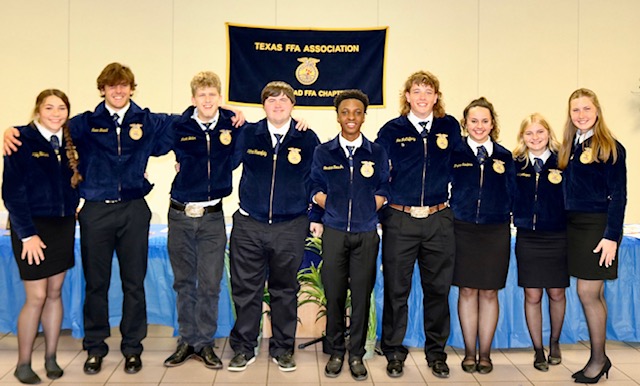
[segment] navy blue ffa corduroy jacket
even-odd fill
[[[584,149],[591,145],[592,137],[581,145],[575,146],[564,174],[565,181],[564,188],[565,207],[567,211],[599,213],[607,213],[607,224],[603,238],[618,242],[622,236],[624,215],[627,199],[626,150],[620,143],[616,141],[618,159],[614,164],[611,157],[608,162],[596,162],[582,163],[581,158]]]
[[[375,195],[388,198],[389,167],[386,152],[379,144],[373,143],[363,136],[362,146],[357,149],[353,156],[353,170],[351,170],[348,159],[339,142],[339,136],[332,140],[317,147],[315,151],[311,171],[312,188],[310,198],[320,191],[327,194],[324,213],[322,221],[325,226],[342,231],[355,233],[375,230],[378,222]]]
[[[171,115],[152,113],[147,109],[142,109],[132,101],[123,119],[120,136],[116,131],[116,125],[105,106],[105,102],[100,103],[93,112],[88,111],[72,118],[70,122],[71,134],[80,157],[79,169],[85,180],[79,185],[80,195],[88,201],[120,200],[127,201],[142,198],[150,192],[152,186],[144,176],[149,156],[158,156],[166,154],[171,148],[173,144],[172,128],[174,119]]]
[[[291,125],[281,144],[276,159],[266,119],[247,125],[241,130],[234,153],[234,169],[242,162],[243,168],[239,188],[240,208],[247,212],[255,220],[266,223],[276,223],[291,220],[299,216],[306,215],[309,207],[310,179],[310,172],[314,149],[319,143],[318,137],[312,130],[300,131],[295,130],[296,121],[292,120]]]
[[[389,203],[407,206],[432,206],[448,201],[448,185],[450,181],[450,157],[452,150],[461,142],[460,127],[456,119],[449,115],[440,118],[435,118],[427,138],[426,148],[423,140],[418,132],[406,116],[400,116],[388,122],[380,129],[376,142],[383,146],[391,162],[390,198]]]
[[[531,162],[526,159],[515,159],[516,190],[513,207],[513,220],[514,226],[531,230],[550,231],[561,231],[566,229],[566,218],[564,206],[562,182],[564,173],[557,166],[558,159],[556,154],[552,153],[545,163],[541,172],[537,175]]]
[[[234,128],[230,119],[236,115],[231,111],[220,108],[217,124],[210,132],[205,133],[197,121],[193,119],[194,107],[190,106],[182,115],[175,126],[173,149],[176,155],[176,159],[180,166],[180,170],[177,174],[172,184],[171,195],[173,199],[182,203],[209,201],[225,197],[232,193],[233,152],[236,140],[241,129]]]
[[[2,196],[9,215],[12,228],[21,239],[36,235],[37,231],[32,221],[32,217],[62,217],[74,215],[79,201],[78,190],[71,188],[71,177],[73,173],[68,165],[64,137],[60,147],[60,162],[57,158],[48,140],[43,137],[34,125],[19,127],[22,144],[14,154],[4,157]]]
[[[502,223],[510,220],[510,215],[512,207],[512,199],[515,189],[515,170],[511,152],[502,146],[494,142],[493,154],[487,158],[482,170],[476,156],[467,143],[466,138],[463,138],[461,143],[454,150],[451,156],[451,168],[452,177],[451,198],[450,202],[456,219],[467,222],[482,224]]]

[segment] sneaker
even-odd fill
[[[227,369],[230,371],[237,372],[244,371],[247,367],[255,362],[255,356],[248,358],[246,354],[240,353],[234,356],[229,363]]]
[[[276,357],[273,357],[273,362],[278,364],[279,370],[284,372],[288,372],[296,370],[296,363],[293,357],[293,353],[287,351],[286,353]]]

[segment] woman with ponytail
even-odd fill
[[[70,105],[67,96],[58,89],[46,89],[37,96],[32,122],[18,129],[23,145],[12,156],[5,156],[2,189],[2,196],[9,213],[13,251],[26,292],[26,300],[18,318],[18,363],[14,374],[21,383],[35,384],[40,382],[40,377],[32,370],[31,361],[34,340],[41,322],[45,338],[45,368],[47,377],[51,379],[61,378],[63,371],[55,359],[63,314],[61,290],[66,271],[74,265],[75,214],[79,199],[76,187],[82,180],[77,168],[78,163],[77,154],[69,133],[68,124]]]

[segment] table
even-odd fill
[[[174,327],[174,333],[178,332],[177,311],[175,306],[176,294],[172,287],[174,278],[166,247],[167,233],[167,226],[151,224],[149,239],[148,269],[144,283],[146,296],[148,323]],[[0,294],[6,305],[0,309],[0,332],[17,333],[17,317],[25,300],[24,288],[12,253],[10,238],[7,234],[0,236],[0,263],[3,267],[0,276]],[[70,329],[74,338],[83,338],[83,309],[85,288],[78,233],[77,229],[75,248],[75,266],[68,270],[62,290],[64,312],[62,324],[62,329]],[[122,315],[122,300],[123,296],[118,261],[114,254],[109,295],[109,322],[112,327],[119,325]],[[222,278],[219,305],[218,326],[216,337],[225,337],[229,335],[235,319],[232,308],[226,271]]]
[[[607,339],[622,341],[640,342],[640,292],[640,240],[630,237],[624,237],[619,250],[619,280],[606,282],[605,291],[609,313],[607,329]],[[145,285],[148,323],[174,327],[175,334],[178,328],[172,272],[166,248],[166,225],[151,225],[149,240],[149,261]],[[512,255],[505,289],[499,291],[500,313],[498,325],[493,344],[493,348],[531,347],[524,314],[524,292],[517,285],[517,269],[513,252],[514,240],[512,240]],[[24,302],[24,291],[13,256],[9,235],[2,235],[0,239],[0,263],[3,267],[0,276],[0,295],[6,305],[0,309],[0,332],[17,333],[17,316]],[[63,303],[65,308],[62,328],[71,330],[72,336],[79,338],[83,336],[83,322],[84,282],[78,238],[76,239],[76,266],[68,271],[62,291]],[[567,291],[567,304],[565,321],[560,343],[574,343],[580,340],[588,340],[588,330],[576,291],[576,279],[572,277],[571,286]],[[422,302],[422,294],[417,266],[413,276],[413,286],[409,299],[409,322],[404,344],[411,347],[420,347],[424,345]],[[217,337],[228,337],[234,322],[227,272],[225,272],[221,285]],[[117,260],[114,256],[109,299],[110,325],[117,326],[121,319],[122,293]],[[453,286],[449,297],[451,313],[451,334],[448,344],[457,347],[464,347],[457,312],[458,288]],[[383,281],[381,269],[381,256],[378,256],[378,270],[375,289],[378,336],[380,336],[383,298]],[[549,332],[546,296],[543,301],[543,330],[544,342],[548,341]]]
[[[631,342],[640,342],[640,239],[625,236],[620,246],[619,255],[619,276],[617,280],[605,282],[605,296],[608,306],[607,339]],[[515,238],[511,239],[511,256],[506,287],[499,291],[500,314],[492,348],[511,348],[532,347],[524,313],[524,290],[517,286],[517,268],[514,253]],[[566,313],[560,343],[575,343],[581,340],[589,340],[587,325],[576,290],[576,279],[571,277],[571,284],[566,293]],[[418,269],[415,265],[412,281],[412,290],[409,297],[409,321],[404,343],[408,347],[423,347],[425,339],[423,330],[422,293]],[[464,347],[457,311],[458,287],[452,286],[449,298],[451,315],[451,332],[448,344],[455,347]],[[375,290],[377,318],[377,334],[381,335],[383,295],[383,285],[382,272],[378,269]],[[548,342],[550,331],[548,309],[548,299],[544,295],[542,304],[543,314],[543,342]],[[381,259],[378,255],[378,266],[380,269]]]

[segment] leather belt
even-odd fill
[[[449,207],[448,202],[444,202],[436,205],[419,207],[406,206],[395,204],[389,204],[389,207],[402,212],[410,214],[413,218],[425,218],[442,210]]]
[[[206,213],[211,213],[220,212],[222,209],[222,201],[218,202],[216,205],[204,207],[191,204],[184,205],[184,204],[171,200],[170,203],[170,208],[178,210],[183,212],[189,217],[195,217],[193,218],[202,217]]]

